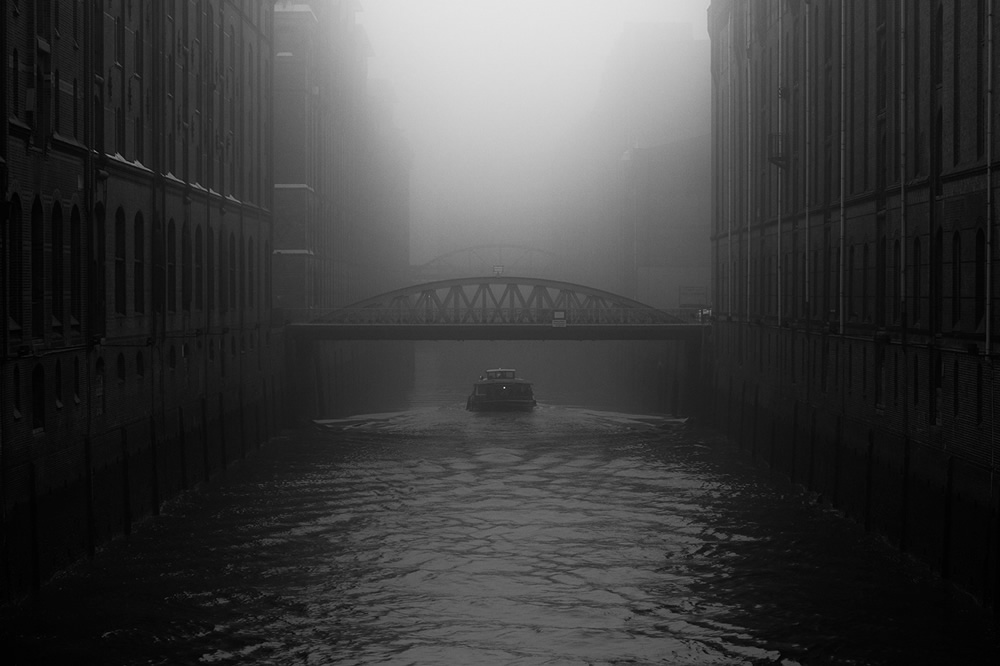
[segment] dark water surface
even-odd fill
[[[795,488],[777,485],[709,433],[667,418],[544,406],[529,414],[472,414],[453,403],[332,422],[276,440],[214,484],[167,504],[161,515],[47,585],[35,600],[1,611],[4,663],[212,664],[993,664],[999,644],[990,614]]]

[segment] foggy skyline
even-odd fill
[[[472,243],[527,242],[540,221],[532,219],[532,201],[544,196],[545,180],[558,151],[592,111],[614,46],[628,23],[688,23],[692,39],[707,40],[707,0],[364,0],[357,18],[371,41],[370,80],[385,80],[393,92],[395,121],[413,151],[411,228],[415,255],[422,255],[420,247],[456,247]]]

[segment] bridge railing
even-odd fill
[[[363,308],[317,309],[284,309],[281,313],[282,320],[289,323],[322,323],[326,324],[391,326],[396,325],[529,325],[545,326],[602,325],[614,326],[668,324],[703,324],[705,318],[696,310],[686,309],[600,308],[544,309],[508,307],[478,308],[399,307],[367,307]]]

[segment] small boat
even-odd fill
[[[533,395],[531,382],[517,377],[515,369],[497,368],[486,370],[484,375],[474,382],[472,394],[467,399],[467,410],[474,411],[491,411],[532,410],[537,404]]]

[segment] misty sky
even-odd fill
[[[480,202],[484,209],[493,209],[512,199],[528,196],[556,145],[566,133],[572,132],[592,107],[610,51],[626,22],[678,22],[690,24],[694,39],[707,39],[706,16],[709,0],[363,0],[358,20],[366,29],[375,55],[370,59],[370,78],[388,80],[395,96],[395,120],[413,150],[413,241],[419,246],[421,233],[439,233],[432,218],[446,217],[457,200]],[[497,242],[498,238],[481,238],[478,242]]]

